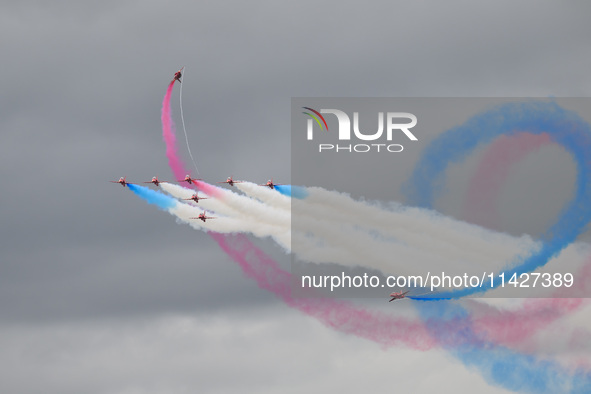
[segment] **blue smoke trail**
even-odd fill
[[[449,163],[462,161],[476,146],[489,142],[501,134],[510,135],[515,132],[526,131],[533,133],[547,132],[555,142],[562,144],[572,155],[578,167],[575,198],[563,210],[559,219],[543,236],[544,245],[539,252],[517,261],[519,265],[505,273],[523,272],[544,264],[553,256],[575,239],[588,223],[590,216],[586,202],[590,195],[589,162],[591,141],[588,125],[576,115],[564,110],[553,103],[522,103],[504,105],[473,118],[468,122],[443,134],[427,148],[407,185],[406,194],[421,206],[430,208],[434,199],[442,188],[444,171]],[[420,302],[416,304],[419,312],[430,332],[448,351],[466,365],[476,368],[488,382],[510,390],[537,393],[591,393],[591,377],[583,369],[572,373],[554,362],[537,359],[531,355],[525,355],[494,344],[476,335],[473,330],[469,313],[457,303],[450,301],[440,301],[436,303]],[[458,291],[438,294],[437,298],[423,298],[427,300],[440,300],[444,298],[458,298],[471,292]]]
[[[288,185],[275,185],[275,189],[280,193],[286,196],[291,197],[298,199],[302,199],[306,198],[309,194],[309,192],[303,187]]]
[[[132,184],[128,184],[129,189],[135,193],[135,194],[149,203],[157,206],[161,209],[167,211],[177,205],[177,201],[173,198],[158,191],[155,191],[149,188],[143,186]]]
[[[552,361],[540,360],[531,355],[524,355],[496,345],[478,337],[472,330],[470,319],[465,309],[451,301],[442,301],[435,303],[420,302],[417,306],[420,314],[429,330],[430,334],[440,342],[441,346],[459,359],[463,364],[477,368],[483,376],[489,383],[498,385],[509,390],[516,391],[538,393],[591,393],[591,377],[582,370],[571,373],[563,367]]]
[[[555,103],[533,102],[504,104],[474,117],[461,126],[456,127],[444,133],[434,140],[424,152],[411,177],[403,189],[409,201],[413,201],[420,207],[431,208],[435,197],[442,191],[444,172],[449,164],[464,160],[473,149],[482,144],[488,143],[500,135],[511,135],[520,131],[525,131],[535,134],[548,133],[552,139],[570,152],[577,166],[576,190],[574,199],[564,207],[558,220],[542,237],[543,245],[537,253],[519,257],[504,272],[507,279],[513,275],[532,271],[543,265],[576,239],[585,229],[591,218],[591,177],[591,130],[588,124],[575,113],[562,108]],[[430,300],[454,299],[493,289],[488,282],[482,288],[471,288],[437,293],[433,296],[421,297],[414,297],[414,299]],[[494,288],[499,285],[501,281],[496,281]]]

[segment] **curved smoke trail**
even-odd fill
[[[466,365],[478,368],[488,381],[514,391],[543,392],[551,393],[560,392],[587,393],[591,391],[591,380],[587,371],[581,367],[572,372],[554,362],[544,361],[525,354],[518,354],[504,347],[494,345],[487,341],[472,340],[469,346],[452,342],[444,343],[436,325],[428,325],[433,335],[458,358]],[[480,316],[472,314],[474,323],[464,328],[463,336],[477,338],[484,334],[495,343],[517,344],[547,324],[580,307],[583,302],[581,299],[553,299],[551,300],[531,300],[518,310],[501,312],[493,310],[480,310]],[[485,185],[497,189],[504,182],[509,167],[522,158],[527,152],[537,149],[540,145],[548,142],[545,136],[528,137],[519,135],[516,149],[506,155],[498,155],[500,144],[494,145],[482,161],[471,185],[477,184],[482,179],[492,179],[488,174],[494,169],[500,169],[492,185]],[[428,323],[433,318],[438,322],[441,317],[465,316],[466,312],[459,304],[442,301],[434,305],[419,303],[419,309]],[[587,280],[579,288],[579,296],[583,296],[588,289],[591,264],[588,263],[578,274]],[[474,198],[476,187],[471,187],[468,196]],[[490,204],[482,208],[491,208],[492,199],[484,200]],[[499,329],[498,323],[504,324],[505,329]]]
[[[557,222],[546,231],[542,238],[543,243],[540,249],[526,257],[519,257],[503,271],[506,277],[532,271],[545,264],[576,239],[584,230],[591,219],[591,207],[588,203],[591,199],[591,162],[587,158],[591,157],[591,128],[577,114],[565,110],[554,103],[526,102],[505,104],[469,120],[463,125],[450,130],[441,135],[425,150],[408,183],[405,191],[409,200],[417,201],[420,207],[431,208],[434,199],[442,189],[444,171],[449,163],[463,160],[478,145],[488,143],[494,138],[500,135],[513,135],[518,130],[525,130],[534,134],[548,133],[552,140],[562,145],[572,156],[577,166],[576,196],[563,210]],[[456,299],[492,289],[488,282],[481,288],[465,288],[460,290],[441,292],[431,297],[420,297],[424,300]]]

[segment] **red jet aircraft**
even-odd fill
[[[226,181],[220,182],[217,183],[226,183],[230,185],[230,186],[234,186],[234,183],[242,183],[242,181],[235,181],[232,179],[232,175],[231,177],[228,177]]]
[[[274,184],[272,180],[273,179],[269,180],[268,180],[266,184],[262,184],[258,186],[266,186],[270,188],[270,189],[274,189],[276,187],[274,186],[283,185],[281,184]]]
[[[405,291],[407,292],[392,292],[389,296],[393,298],[392,299],[388,301],[391,302],[395,300],[405,298],[405,295],[410,291]]]
[[[184,69],[184,66],[174,74],[174,81],[179,81],[177,82],[181,83],[181,81],[180,79],[182,75],[181,71]]]
[[[156,185],[157,186],[159,186],[160,182],[157,177],[156,175],[155,177],[153,177],[151,181],[147,182],[143,182],[146,183],[152,183]]]
[[[198,180],[202,180],[200,179],[195,179],[190,177],[190,175],[186,175],[184,179],[182,180],[177,181],[180,182],[186,182],[190,184],[193,184],[193,181]]]
[[[200,201],[198,200],[204,199],[208,199],[204,197],[199,197],[197,193],[196,193],[194,194],[193,194],[191,198],[183,199],[184,200],[192,200],[196,202],[197,203]]]
[[[117,181],[109,181],[113,183],[118,183],[122,185],[124,188],[128,183],[126,181],[126,177],[122,177]]]
[[[206,222],[207,219],[215,219],[215,217],[208,217],[207,218],[206,213],[205,211],[202,213],[198,215],[200,216],[196,217],[192,217],[189,219],[198,219],[204,221],[202,222]]]

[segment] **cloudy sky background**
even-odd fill
[[[287,307],[245,277],[206,235],[195,231],[138,200],[126,190],[107,182],[126,175],[128,180],[171,179],[161,138],[160,107],[167,84],[178,67],[187,66],[183,89],[184,114],[193,151],[204,179],[213,182],[230,176],[262,183],[272,176],[276,182],[290,182],[290,97],[459,96],[588,96],[591,90],[588,16],[591,6],[578,2],[492,2],[476,5],[468,1],[400,3],[382,2],[157,2],[4,1],[0,7],[0,40],[2,48],[0,106],[0,177],[2,181],[0,279],[0,386],[2,392],[88,393],[245,392],[357,392],[362,389],[427,392],[445,387],[447,391],[504,392],[441,351],[424,353],[402,349],[384,350],[369,341],[338,333]],[[270,241],[256,241],[287,267],[289,258]],[[172,105],[179,126],[177,89]]]

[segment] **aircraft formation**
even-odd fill
[[[199,181],[203,180],[199,178],[193,178],[189,173],[182,179],[177,179],[175,183],[181,184],[185,182],[192,185]],[[195,217],[190,217],[190,219],[199,220],[205,223],[209,220],[215,219],[218,217],[208,216],[205,210]],[[208,197],[200,196],[198,192],[194,192],[189,198],[182,198],[182,200],[191,201],[198,204],[201,200],[208,199]],[[391,298],[389,302],[400,299],[406,298],[406,294],[410,291],[401,292],[393,292],[389,295]],[[232,175],[224,181],[216,182],[220,184],[227,184],[231,187],[234,187],[238,183],[242,183],[245,181],[234,180]],[[167,183],[167,181],[159,180],[157,176],[153,176],[151,180],[142,182],[145,184],[152,184],[160,188],[161,183]],[[272,189],[283,184],[274,183],[272,178],[264,184],[258,184],[258,186],[265,187]],[[109,181],[109,182],[121,184],[124,188],[125,187],[134,183],[127,182],[126,176],[125,176],[116,181]]]
[[[192,178],[190,174],[187,174],[184,178],[177,180],[177,183],[182,183],[186,182],[190,185],[194,184],[198,181],[203,181],[199,178]],[[207,216],[207,212],[205,210],[196,217],[190,217],[190,219],[200,220],[205,223],[208,220],[216,219],[216,217],[211,216]],[[392,292],[390,295],[391,298],[389,302],[399,299],[405,298],[406,295],[409,291],[403,292]],[[274,190],[276,186],[282,186],[283,184],[274,183],[273,177],[264,184],[259,184],[258,186],[267,187]],[[237,183],[241,183],[244,181],[238,181],[233,179],[233,176],[229,176],[225,181],[216,182],[220,184],[224,183],[232,187]],[[190,198],[182,198],[186,201],[192,201],[196,203],[203,199],[207,199],[207,197],[200,197],[196,191]],[[184,68],[184,66],[174,74],[171,84],[177,81],[181,83],[182,72]],[[149,181],[142,182],[145,184],[150,183],[159,188],[162,182],[167,182],[159,180],[157,176],[155,176]],[[126,181],[126,176],[125,176],[116,181],[109,181],[113,183],[118,183],[125,187],[132,184]]]
[[[193,184],[196,181],[200,181],[203,179],[197,178],[192,178],[188,173],[184,179],[176,181],[179,183],[186,182],[189,184]],[[239,181],[233,180],[232,175],[225,180],[217,183],[224,183],[233,186],[237,183],[241,183],[244,181]],[[261,184],[258,186],[265,186],[273,189],[277,186],[284,185],[280,184],[273,183],[272,179],[268,180],[266,184]],[[151,181],[147,181],[142,183],[150,183],[159,186],[163,182],[167,181],[160,181],[157,176],[153,176]],[[126,177],[120,177],[119,181],[109,181],[115,183],[119,183],[124,187],[131,183],[126,181]],[[186,200],[193,200],[197,203],[199,199],[205,199],[205,197],[200,197],[195,194],[191,198]]]

